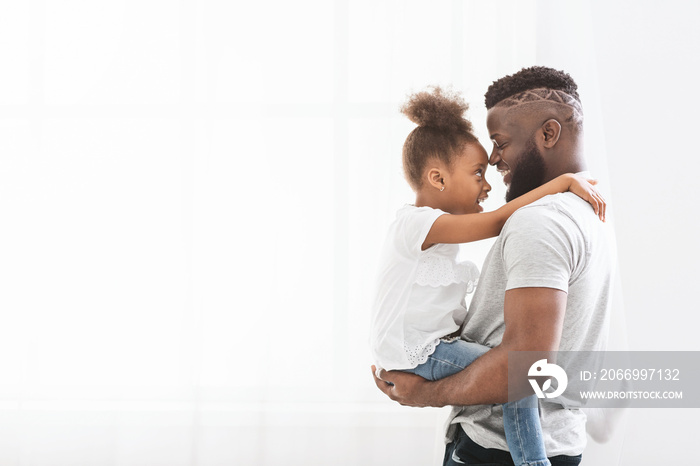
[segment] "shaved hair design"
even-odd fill
[[[565,107],[559,110],[568,111],[568,114],[564,120],[569,123],[573,123],[581,128],[583,121],[583,111],[582,106],[579,100],[561,90],[556,90],[544,88],[539,88],[525,91],[502,100],[496,105],[510,108],[514,110],[517,107],[532,104],[539,104],[539,106],[545,106],[553,104]]]
[[[554,110],[563,117],[564,121],[575,125],[577,129],[582,129],[583,121],[583,111],[576,84],[572,78],[565,72],[542,66],[527,67],[514,74],[504,77],[494,82],[488,89],[485,95],[485,102],[488,110],[495,106],[506,107],[515,112],[544,109],[548,108]]]

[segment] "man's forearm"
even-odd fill
[[[507,291],[504,306],[505,331],[500,345],[488,351],[461,372],[436,382],[433,388],[435,406],[493,404],[507,402],[509,393],[508,366],[508,351],[529,351],[528,360],[520,361],[515,372],[517,376],[511,379],[511,393],[519,393],[518,398],[531,392],[527,380],[527,362],[533,363],[539,359],[534,352],[549,352],[558,350],[566,305],[567,294],[560,290],[545,288],[520,288]]]
[[[566,293],[558,289],[544,288],[519,288],[507,291],[504,306],[505,329],[501,344],[487,352],[462,371],[439,381],[430,382],[416,375],[398,371],[383,373],[382,379],[375,377],[376,386],[393,400],[408,406],[431,406],[495,404],[507,402],[509,397],[508,356],[511,351],[526,351],[530,353],[525,361],[520,361],[510,381],[510,393],[518,393],[514,398],[519,398],[531,393],[527,379],[530,365],[541,358],[537,355],[558,350],[566,305]]]
[[[501,346],[497,346],[480,357],[469,366],[458,373],[430,384],[430,394],[425,395],[431,398],[430,405],[440,407],[450,405],[471,405],[504,403],[508,401],[508,350]]]

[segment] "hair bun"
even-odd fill
[[[471,123],[463,117],[469,106],[459,93],[451,90],[444,90],[438,86],[430,86],[428,91],[423,91],[410,95],[407,101],[402,105],[400,110],[413,122],[424,127],[430,127],[448,130],[459,130],[471,132],[472,128]]]

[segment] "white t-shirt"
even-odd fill
[[[478,279],[478,268],[470,261],[456,262],[459,246],[455,244],[437,244],[421,252],[421,247],[435,220],[446,213],[438,209],[407,205],[398,211],[396,218],[390,227],[380,259],[370,338],[370,344],[373,356],[378,366],[387,370],[411,369],[425,362],[441,339],[459,329],[466,315],[465,294],[473,291]]]

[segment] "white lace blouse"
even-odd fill
[[[466,315],[465,296],[473,291],[478,281],[478,269],[471,261],[456,262],[459,246],[455,244],[437,244],[421,252],[421,247],[434,221],[446,212],[428,207],[418,207],[407,205],[398,211],[396,219],[390,227],[380,260],[370,336],[370,345],[376,365],[387,370],[410,369],[424,363],[442,338],[458,330]]]

